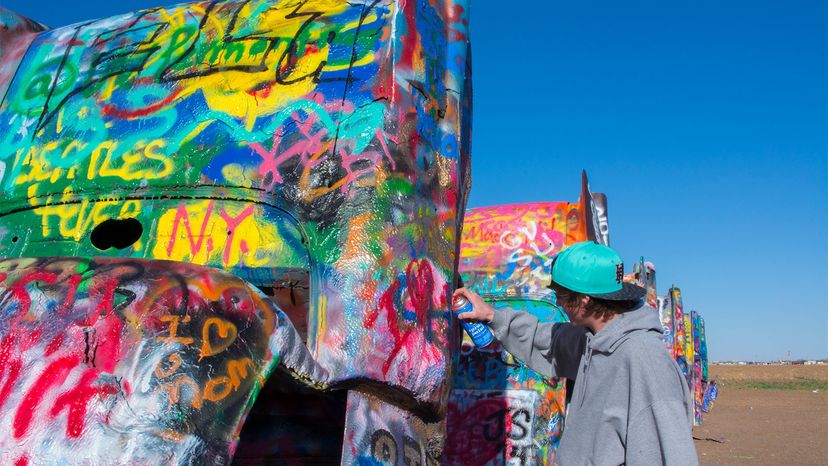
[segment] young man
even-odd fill
[[[467,297],[474,309],[458,317],[489,323],[495,336],[511,354],[546,376],[571,378],[575,383],[562,438],[554,462],[561,465],[697,465],[698,461],[692,438],[693,404],[687,384],[676,362],[671,358],[662,341],[662,330],[657,311],[645,305],[641,298],[647,293],[643,288],[623,281],[623,265],[620,257],[611,248],[591,242],[581,242],[566,249],[553,261],[551,289],[556,293],[557,304],[568,314],[571,323],[541,323],[531,314],[507,309],[496,311],[473,292],[460,287],[455,293]]]

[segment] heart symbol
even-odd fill
[[[444,453],[451,464],[485,464],[496,458],[506,445],[506,436],[510,420],[508,399],[500,396],[473,401],[473,404],[462,409],[460,400],[454,400],[450,401],[449,409],[451,413],[448,418],[447,430],[449,437],[456,441],[448,443]]]
[[[220,353],[229,347],[235,340],[237,336],[237,327],[232,323],[216,317],[211,317],[206,320],[203,326],[202,335],[202,343],[200,359]],[[211,338],[213,333],[217,338]]]

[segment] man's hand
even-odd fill
[[[471,303],[473,308],[471,312],[465,312],[458,315],[459,319],[486,322],[492,322],[494,315],[494,308],[488,304],[477,294],[465,288],[460,288],[454,291],[454,296],[463,296]]]

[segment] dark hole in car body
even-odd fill
[[[113,247],[120,250],[124,249],[133,245],[139,240],[143,232],[143,227],[140,221],[134,218],[129,218],[125,219],[109,219],[95,226],[90,235],[92,245],[103,252]]]

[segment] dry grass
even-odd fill
[[[828,391],[828,365],[814,365],[810,366],[800,365],[753,365],[749,366],[711,365],[709,369],[709,375],[711,379],[715,379],[724,388],[735,388],[777,390],[812,390]]]
[[[693,430],[701,466],[742,465],[828,465],[828,445],[825,434],[828,430],[828,389],[818,388],[828,385],[828,366],[730,366],[712,365],[709,370],[711,378],[716,378],[721,386],[720,395],[712,411],[704,416],[703,424]]]
[[[710,379],[715,378],[720,381],[739,380],[761,380],[772,381],[801,379],[803,378],[824,381],[828,381],[828,365],[813,365],[809,366],[801,365],[755,365],[745,366],[712,364],[709,368]]]

